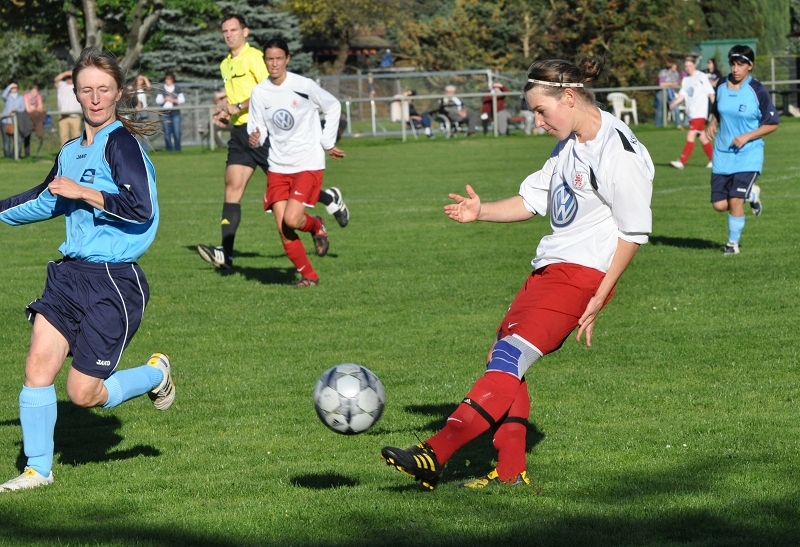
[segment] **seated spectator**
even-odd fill
[[[411,102],[407,102],[407,117],[410,124],[411,122],[416,129],[423,128],[425,135],[429,138],[434,138],[430,116],[427,112],[419,113]],[[403,96],[413,96],[417,95],[417,92],[413,90],[409,90],[402,93]]]
[[[0,119],[3,129],[2,133],[4,154],[6,158],[14,158],[14,117],[7,115],[17,112],[17,149],[21,151],[22,135],[19,125],[20,121],[20,113],[26,112],[25,107],[24,98],[19,92],[19,88],[17,82],[11,82],[2,93],[2,98],[4,102],[4,107],[2,113],[4,117]]]
[[[482,103],[482,112],[481,117],[483,128],[483,134],[487,136],[488,130],[489,122],[493,120],[493,97],[495,94],[508,92],[508,90],[500,81],[494,81],[490,90],[490,94],[484,97]],[[508,126],[511,115],[505,108],[504,101],[504,96],[500,95],[497,99],[497,119],[498,133],[501,135],[508,135]]]
[[[455,94],[457,88],[453,85],[446,85],[445,90],[446,95],[441,101],[441,110],[448,118],[451,122],[458,123],[467,123],[467,135],[471,136],[475,134],[475,130],[477,123],[477,117],[476,113],[466,108],[463,102]]]
[[[536,128],[535,125],[535,116],[528,105],[525,95],[523,94],[520,105],[520,114],[524,119],[524,133],[529,136],[533,134],[536,135],[541,135],[547,133],[542,127]]]

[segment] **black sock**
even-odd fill
[[[328,191],[323,189],[320,192],[318,200],[321,203],[326,206],[331,204],[333,201],[333,197]]]
[[[241,219],[241,207],[239,203],[229,203],[225,202],[223,206],[221,226],[222,238],[222,245],[225,255],[230,259],[233,255],[234,242],[236,233]]]

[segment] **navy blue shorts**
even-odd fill
[[[32,323],[36,314],[42,314],[67,340],[73,357],[72,366],[79,371],[90,376],[104,379],[111,375],[120,361],[123,352],[139,327],[149,296],[149,286],[143,272],[137,264],[127,263],[97,263],[71,259],[48,263],[47,279],[42,297],[27,305],[28,318]]]
[[[758,172],[742,172],[728,175],[712,174],[711,181],[711,202],[724,201],[731,197],[736,198],[746,199],[752,188],[759,174]]]
[[[249,136],[247,132],[247,124],[232,127],[230,135],[231,137],[228,143],[228,155],[226,165],[242,165],[247,166],[255,170],[257,166],[261,167],[266,174],[268,167],[269,140],[267,139],[261,147],[254,148],[249,145]]]

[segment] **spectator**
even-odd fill
[[[133,106],[137,113],[136,116],[136,121],[145,121],[148,119],[149,115],[146,110],[148,107],[148,93],[151,88],[151,83],[146,75],[141,74],[136,77],[133,89],[134,97]]]
[[[490,93],[483,98],[481,119],[483,128],[483,134],[487,136],[489,122],[494,121],[493,116],[493,96],[499,93],[505,93],[509,91],[500,81],[494,81],[491,86]],[[497,118],[498,134],[503,135],[508,135],[508,124],[511,117],[510,113],[505,108],[503,95],[497,97]]]
[[[57,107],[61,115],[59,122],[59,135],[62,146],[68,141],[81,136],[82,128],[81,107],[76,97],[72,77],[72,70],[65,70],[57,75],[54,79],[57,95]]]
[[[716,58],[710,58],[707,62],[707,73],[709,81],[715,89],[723,77],[723,76],[717,65]]]
[[[541,127],[537,128],[534,127],[535,119],[535,114],[531,111],[524,94],[522,95],[520,106],[520,114],[524,119],[524,129],[525,135],[531,136],[532,134],[539,135],[545,134],[545,130]]]
[[[161,114],[162,123],[166,148],[166,152],[181,151],[181,112],[177,107],[185,102],[185,97],[180,88],[175,82],[175,77],[173,72],[167,72],[164,79],[163,91],[158,94],[156,98],[156,103],[166,109]]]
[[[430,116],[427,112],[419,113],[411,102],[407,102],[407,118],[413,125],[416,129],[423,128],[425,135],[429,138],[434,138]],[[413,96],[417,95],[417,92],[413,90],[408,90],[403,92],[402,96]]]
[[[670,103],[675,99],[676,91],[680,86],[681,76],[677,69],[677,63],[671,60],[667,62],[667,66],[660,71],[658,75],[658,85],[666,90],[666,104]],[[664,112],[664,103],[662,102],[665,92],[659,89],[655,96],[655,123],[656,127],[661,127],[665,125],[663,120]],[[680,109],[676,107],[672,111],[673,115],[673,119],[677,128],[680,128],[682,122]]]
[[[477,123],[477,117],[476,113],[466,108],[463,102],[455,95],[456,89],[455,85],[447,85],[445,88],[446,97],[441,100],[441,110],[448,118],[451,122],[458,123],[467,123],[467,135],[471,136],[475,134],[475,130]]]
[[[40,150],[44,136],[44,129],[46,114],[43,103],[43,99],[36,84],[33,84],[28,92],[24,94],[25,109],[30,119],[32,127],[32,132],[35,133],[39,140],[39,148]],[[30,142],[31,132],[24,139],[25,156],[30,156]]]
[[[19,88],[17,82],[11,82],[2,93],[2,97],[4,101],[4,107],[2,113],[3,117],[0,121],[3,127],[3,151],[6,158],[14,158],[14,117],[8,115],[15,112],[19,114],[25,112],[25,105],[23,96],[19,92]],[[21,151],[22,145],[21,133],[19,130],[19,125],[17,125],[17,149]],[[19,124],[19,117],[16,123]]]

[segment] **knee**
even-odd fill
[[[712,205],[716,211],[721,212],[726,212],[728,209],[728,205],[727,201],[719,201],[717,202],[713,202]]]
[[[103,394],[102,390],[90,389],[84,386],[71,386],[68,381],[67,388],[67,393],[71,401],[76,405],[83,408],[89,408],[99,406],[103,404],[108,397]]]

